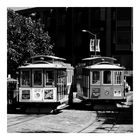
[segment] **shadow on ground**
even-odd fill
[[[116,124],[133,124],[133,106],[127,107],[129,108],[123,107],[119,107],[119,109],[116,105],[110,104],[97,104],[93,106],[90,104],[84,104],[82,102],[78,103],[73,103],[72,105],[65,109],[70,109],[87,111],[85,110],[90,111],[96,111],[98,119],[100,117],[101,119],[105,119],[104,125],[105,124],[111,124],[115,123]]]
[[[51,114],[56,115],[62,112],[62,110],[52,110],[52,108],[46,107],[42,108],[32,107],[26,109],[16,108],[17,107],[10,105],[12,106],[7,106],[7,114]]]
[[[133,107],[133,106],[126,107],[128,108],[121,106],[123,107],[117,107],[117,105],[112,103],[113,104],[107,103],[99,103],[95,104],[80,102],[76,103],[74,103],[70,105],[66,108],[64,109],[69,109],[82,110],[87,111],[85,110],[90,111],[118,111],[125,110],[123,111],[127,110],[131,110],[132,112]]]
[[[97,111],[97,117],[99,117],[105,119],[104,124],[119,124],[117,125],[124,124],[130,124],[128,125],[133,124],[133,110],[131,109],[125,109],[127,110],[122,109],[124,110],[112,111]]]

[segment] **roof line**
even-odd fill
[[[66,59],[55,56],[49,55],[35,55],[37,56],[32,56],[31,59],[39,57],[45,57],[58,60],[66,60]]]
[[[110,59],[116,61],[118,59],[111,57],[105,57],[102,56],[98,57],[92,57],[81,59],[86,61],[91,60],[95,60],[100,58],[101,59]]]

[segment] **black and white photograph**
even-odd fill
[[[89,134],[94,137],[94,133],[99,134],[134,134],[134,110],[133,106],[134,74],[133,70],[134,34],[134,9],[133,5],[94,6],[94,1],[92,5],[60,5],[49,5],[45,4],[40,6],[34,5],[7,5],[5,10],[6,26],[6,42],[5,46],[6,50],[6,91],[5,95],[6,99],[5,103],[6,113],[6,134],[21,134],[46,133]]]
[[[133,133],[133,7],[7,7],[7,76],[7,131],[10,133],[81,133]]]

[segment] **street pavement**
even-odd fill
[[[22,114],[18,115],[20,116],[13,114],[8,114],[8,123],[9,127],[8,128],[8,132],[13,132],[30,133],[43,133],[41,132],[48,133],[62,133],[71,132],[75,131],[80,128],[85,127],[85,125],[91,121],[89,120],[93,120],[93,118],[96,118],[96,114],[94,114],[89,111],[70,110],[68,108],[68,110],[64,110],[61,112],[57,114],[49,114],[47,115],[45,114],[41,116],[34,118],[30,118],[33,116],[31,115],[26,115],[22,116]],[[17,120],[14,118],[18,116],[19,117]],[[23,117],[27,119],[24,121],[23,122]],[[14,120],[15,122],[15,126],[13,122],[13,121]],[[21,118],[21,122],[20,124],[20,120]]]
[[[133,132],[133,111],[131,107],[127,105],[127,107],[123,106],[120,106],[119,109],[123,108],[124,109],[120,111],[115,114],[113,111],[110,111],[104,110],[108,108],[107,107],[99,105],[95,106],[94,108],[89,105],[84,105],[79,99],[75,98],[74,97],[74,102],[72,106],[65,108],[61,110],[55,114],[26,114],[27,113],[21,114],[7,114],[7,132],[10,133],[126,133]],[[110,105],[109,108],[110,110]]]

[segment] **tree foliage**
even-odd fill
[[[26,60],[32,56],[39,54],[49,55],[53,55],[52,49],[53,47],[50,42],[51,40],[51,39],[47,32],[44,31],[44,27],[39,20],[37,21],[32,20],[29,16],[29,18],[27,18],[17,13],[10,9],[8,9],[7,12],[7,56],[8,74],[10,74],[14,75],[14,73],[16,73],[18,66],[22,65]]]

